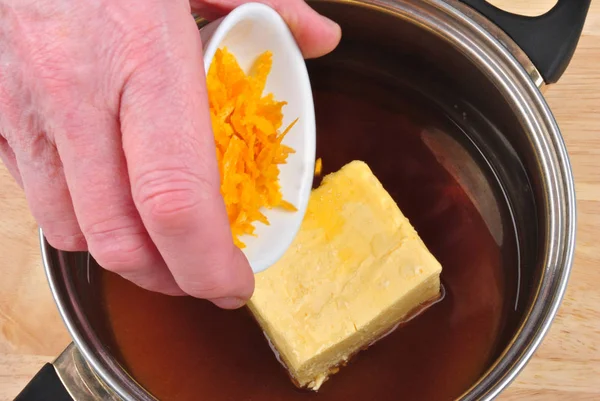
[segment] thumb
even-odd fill
[[[259,0],[257,1],[275,9],[287,23],[303,53],[305,58],[313,58],[322,56],[332,51],[339,44],[341,37],[341,29],[338,24],[313,10],[304,0]],[[191,8],[203,17],[209,19],[215,19],[225,15],[238,6],[248,2],[244,0],[190,0]]]

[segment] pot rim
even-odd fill
[[[576,204],[573,175],[565,144],[556,121],[535,82],[535,68],[522,52],[516,52],[514,42],[496,28],[489,32],[490,22],[456,0],[423,0],[417,3],[389,0],[317,0],[322,2],[350,4],[390,14],[429,31],[442,39],[479,67],[499,89],[528,132],[541,170],[541,179],[545,194],[544,205],[547,215],[543,241],[546,245],[541,279],[534,292],[535,298],[525,314],[522,322],[504,351],[476,383],[458,399],[464,400],[491,400],[512,382],[529,361],[547,333],[564,296],[573,262],[576,234]],[[56,251],[46,242],[41,228],[39,234],[43,263],[52,294],[65,324],[79,350],[100,378],[126,400],[153,399],[145,390],[128,376],[116,361],[102,346],[81,310],[72,287],[60,267],[56,268],[51,262],[51,254]]]

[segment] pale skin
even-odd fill
[[[241,307],[251,296],[254,289],[254,278],[245,256],[233,243],[220,186],[205,84],[201,41],[191,14],[193,10],[210,19],[224,15],[246,0],[179,0],[0,0],[0,156],[7,168],[24,190],[31,212],[52,246],[67,251],[90,251],[99,264],[146,289],[171,295],[187,295],[210,300],[220,307],[230,309]],[[318,14],[301,0],[263,0],[284,16],[306,58],[318,57],[332,51],[340,41],[340,26]]]

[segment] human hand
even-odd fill
[[[208,299],[223,308],[238,308],[251,296],[254,286],[253,275],[244,255],[233,243],[224,203],[220,193],[219,176],[206,92],[200,36],[191,14],[191,7],[209,18],[221,16],[246,0],[193,0],[191,6],[187,0],[0,0],[0,156],[13,176],[24,189],[31,211],[52,247],[68,251],[89,250],[100,265],[147,289],[173,295],[188,295]],[[286,19],[306,57],[316,57],[331,51],[340,40],[340,27],[315,13],[301,0],[265,0]]]

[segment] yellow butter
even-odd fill
[[[294,242],[277,264],[256,276],[256,290],[248,305],[298,386],[316,389],[351,356],[383,335],[421,304],[439,295],[441,266],[427,249],[410,223],[365,163],[354,160],[337,172],[325,177],[321,186],[313,191],[302,226]]]

